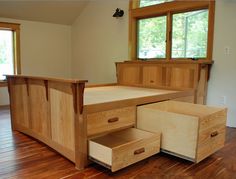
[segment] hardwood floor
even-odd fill
[[[12,132],[10,126],[10,120],[9,109],[0,109],[0,179],[10,178],[35,179],[48,178],[52,179],[57,178],[67,179],[94,178],[126,178],[169,179],[212,179],[210,178],[219,179],[236,179],[236,128],[227,128],[227,137],[225,147],[213,155],[198,164],[194,164],[190,162],[171,156],[161,153],[114,173],[112,173],[108,170],[96,164],[91,165],[83,171],[78,171],[74,168],[74,164],[69,161],[45,145],[19,132]]]

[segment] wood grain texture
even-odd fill
[[[185,97],[182,97],[173,99],[173,101],[180,101],[185,102],[194,103],[194,96],[189,96]]]
[[[51,113],[51,117],[52,135],[52,140],[65,147],[73,151],[75,150],[74,141],[74,116],[73,101],[73,97],[72,90],[70,84],[59,83],[55,82],[50,82],[50,97]]]
[[[6,77],[11,77],[15,78],[13,77],[22,78],[26,78],[34,80],[43,80],[54,81],[58,82],[71,83],[85,83],[89,81],[85,80],[71,79],[60,78],[46,77],[40,76],[36,76],[20,75],[6,75]]]
[[[139,66],[129,65],[123,68],[122,67],[118,69],[120,71],[116,72],[120,74],[120,77],[118,79],[118,83],[126,85],[128,84],[132,84],[137,85],[141,83],[141,75],[140,77],[141,70],[140,72],[141,68]]]
[[[28,112],[30,113],[30,121],[32,125],[32,130],[41,135],[46,137],[51,138],[51,130],[50,111],[49,107],[50,105],[48,101],[47,102],[46,94],[45,85],[43,80],[36,80],[30,79],[32,80],[28,80],[27,86],[28,84],[29,86],[27,90],[29,90],[29,102],[30,108]],[[19,106],[16,106],[17,109],[19,109]]]
[[[110,131],[115,130],[126,127],[130,127],[135,125],[136,115],[136,106],[131,106],[133,107],[129,107],[111,110],[105,111],[89,114],[87,116],[87,130],[88,136],[105,132],[109,132]]]
[[[84,166],[85,157],[77,159],[76,157],[82,147],[81,143],[79,148],[75,146],[76,140],[86,144],[82,146],[86,146],[87,137],[85,136],[82,140],[80,136],[85,135],[87,129],[86,125],[82,125],[84,119],[76,120],[82,109],[83,105],[83,85],[75,90],[74,92],[72,86],[78,86],[85,83],[76,83],[76,81],[54,79],[55,81],[51,78],[29,77],[12,75],[7,77],[9,87],[9,91],[11,107],[11,118],[13,129],[24,133],[46,144],[56,150],[64,156],[75,163],[79,160],[83,164],[82,169]],[[88,148],[84,147],[84,151]]]
[[[195,162],[199,162],[224,146],[225,139],[226,113],[226,109],[206,106],[181,102],[173,101],[166,101],[147,105],[139,106],[137,110],[137,127],[140,129],[147,130],[153,132],[157,131],[162,133],[162,137],[161,148],[167,151],[172,152],[181,156],[184,156]]]
[[[163,80],[165,73],[164,75],[165,68],[163,68],[159,66],[152,66],[148,65],[150,66],[143,66],[143,74],[142,79],[143,77],[142,81],[144,86],[164,86],[162,85],[166,82]]]
[[[173,152],[180,155],[185,156],[193,160],[195,159],[198,133],[198,118],[193,116],[187,116],[179,114],[171,113],[166,112],[165,109],[161,109],[157,106],[149,106],[149,108],[144,106],[138,107],[137,111],[137,128],[153,132],[157,132],[159,131],[162,133],[161,148],[165,150]]]
[[[29,103],[28,99],[29,97],[27,93],[27,87],[24,79],[17,79],[19,80],[11,81],[9,82],[10,86],[11,93],[10,97],[12,117],[12,124],[14,129],[17,129],[17,125],[21,125],[27,127],[31,127],[32,125],[29,119]],[[20,108],[17,107],[20,106]],[[14,121],[13,119],[14,117]]]
[[[235,174],[236,170],[235,165],[236,161],[235,152],[236,145],[235,141],[236,135],[236,128],[227,128],[226,133],[226,143],[223,148],[206,159],[197,164],[178,158],[166,154],[160,153],[125,168],[117,172],[113,173],[109,170],[97,164],[91,164],[89,167],[82,171],[78,171],[74,168],[74,164],[57,153],[45,145],[19,132],[12,132],[11,129],[10,116],[9,109],[0,109],[0,178],[28,178],[67,179],[90,178],[158,178],[162,179],[183,178],[200,179],[198,178],[231,179],[235,179]]]
[[[110,86],[91,88],[85,88],[84,100],[84,104],[83,108],[86,113],[92,113],[115,109],[124,107],[133,106],[149,103],[178,98],[181,97],[193,96],[194,92],[193,90],[170,90],[162,89],[144,88],[129,86],[115,85],[117,86]]]
[[[112,172],[119,170],[129,165],[153,155],[160,151],[160,133],[152,133],[140,130],[134,128],[130,128],[114,133],[96,138],[90,140],[89,145],[89,155],[98,160],[105,162],[106,165],[110,165]]]
[[[130,62],[126,62],[120,63],[116,63],[118,84],[121,85],[125,85],[143,87],[156,88],[163,89],[182,90],[191,89],[195,90],[194,102],[200,104],[205,104],[207,95],[207,85],[209,77],[209,68],[210,68],[209,64],[196,63],[192,62],[193,63],[175,62],[170,61],[166,62],[161,62],[157,61],[149,62],[134,61]],[[124,80],[124,76],[130,76],[132,79]],[[130,68],[135,69],[139,70],[135,72]]]
[[[75,164],[77,169],[79,170],[83,170],[88,164],[88,156],[87,139],[88,141],[87,134],[87,125],[86,112],[80,110],[83,109],[84,88],[85,86],[83,82],[83,84],[79,83],[80,84],[73,84],[74,86],[74,93],[73,97],[77,105],[75,105],[76,109],[74,110],[75,114],[74,123],[74,128],[75,148]],[[82,114],[80,113],[83,112]]]

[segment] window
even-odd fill
[[[166,56],[166,16],[162,16],[160,17],[159,17],[144,19],[138,21],[138,58],[142,58],[146,59],[151,58],[165,58]]]
[[[13,35],[12,31],[6,30],[0,30],[0,70],[1,68],[0,80],[3,80],[4,78],[3,74],[12,74],[14,73],[13,60],[14,57],[13,56],[14,51],[13,50]]]
[[[175,14],[173,15],[172,26],[172,48],[171,53],[173,58],[206,58],[207,44],[208,22],[208,10],[198,10],[200,11],[195,11],[183,13]]]
[[[174,0],[141,0],[140,3],[139,7],[144,7],[154,5],[163,3],[172,1]]]
[[[187,60],[191,59],[206,60],[212,60],[213,33],[214,19],[214,8],[215,2],[211,0],[207,1],[186,1],[164,0],[147,0],[133,1],[131,0],[130,7],[130,21],[129,48],[130,58],[134,60],[139,59],[177,60],[175,59]]]
[[[20,72],[20,68],[19,49],[19,24],[4,23],[0,22],[0,81],[5,79],[4,74],[19,74]]]

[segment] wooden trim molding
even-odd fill
[[[14,52],[14,62],[13,60],[14,68],[14,74],[21,74],[21,70],[20,53],[20,24],[15,23],[1,22],[0,23],[0,30],[9,30],[13,32],[13,36],[14,44],[13,42],[14,48],[13,46]]]
[[[10,105],[0,105],[0,109],[10,109]]]
[[[7,82],[5,81],[0,81],[0,87],[7,87]]]
[[[156,17],[166,15],[167,17],[167,39],[166,52],[166,56],[165,60],[169,61],[172,60],[171,55],[171,44],[172,38],[171,40],[172,24],[172,15],[178,13],[191,11],[203,9],[209,9],[208,26],[208,33],[207,50],[207,54],[206,58],[200,59],[206,61],[212,61],[213,42],[214,32],[214,24],[215,4],[215,0],[202,0],[198,1],[194,0],[184,1],[179,1],[177,0],[173,1],[145,7],[139,7],[139,0],[130,0],[129,9],[129,60],[137,60],[137,24],[138,20],[146,18]],[[181,60],[185,59],[186,60],[190,60],[186,58],[182,58]]]

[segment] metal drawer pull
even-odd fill
[[[145,148],[141,148],[139,149],[134,151],[134,155],[137,155],[142,153],[145,152]]]
[[[117,117],[112,118],[108,119],[108,123],[111,123],[119,121],[119,118]]]
[[[218,131],[215,131],[211,133],[211,137],[215,137],[219,134]]]

